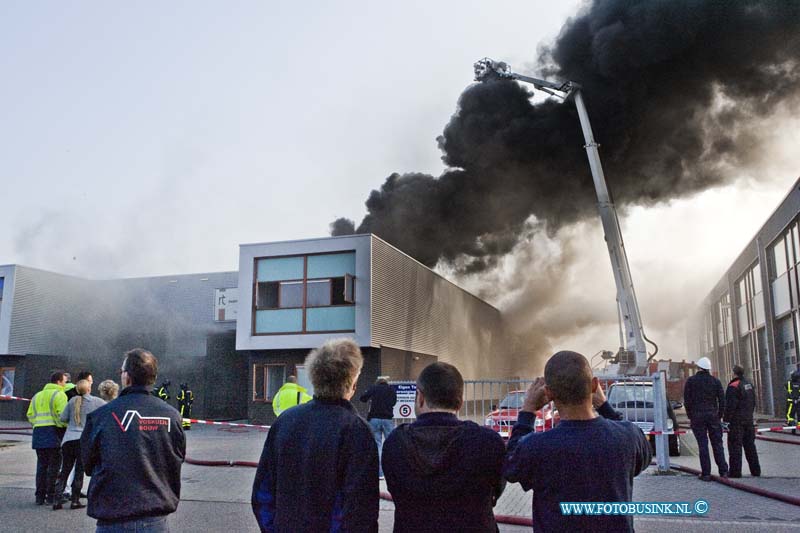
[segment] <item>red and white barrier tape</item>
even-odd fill
[[[657,435],[662,434],[666,435],[679,434],[684,434],[688,432],[681,430],[672,431],[674,430],[668,430],[666,431],[655,431],[645,432],[645,434],[652,435]]]
[[[234,427],[238,427],[257,428],[270,429],[271,426],[239,423],[223,422],[205,420],[193,419],[188,419],[184,418],[183,421],[188,422],[195,424],[201,424],[214,425]]]
[[[795,430],[800,430],[800,424],[796,426],[775,427],[765,428],[761,428],[757,429],[757,433],[768,432],[779,432]]]
[[[13,400],[28,401],[32,401],[28,398],[19,397],[4,395],[0,395],[0,400]]]

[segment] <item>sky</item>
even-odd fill
[[[0,226],[0,264],[20,264],[94,279],[237,270],[239,244],[326,236],[329,222],[342,215],[360,221],[368,193],[393,172],[425,172],[437,175],[444,169],[436,139],[456,109],[459,94],[472,82],[472,62],[485,56],[503,60],[525,73],[540,46],[551,42],[580,2],[307,2],[4,2],[0,3],[0,100],[4,110],[0,128],[0,182],[3,186]],[[732,184],[669,203],[628,209],[620,217],[647,335],[661,340],[662,352],[675,359],[695,358],[686,352],[683,316],[705,296],[800,175],[800,123],[792,114],[758,125],[759,134],[774,140],[760,167],[737,169]],[[554,236],[540,235],[493,271],[455,280],[499,307],[522,316],[518,327],[542,331],[542,351],[566,347],[591,354],[600,349],[617,349],[613,281],[600,226],[590,221],[566,228]],[[528,264],[563,270],[563,298],[538,301],[535,267],[527,284],[517,282]],[[584,311],[583,321],[574,318],[575,308]]]

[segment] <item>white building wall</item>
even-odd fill
[[[240,245],[239,274],[239,303],[237,319],[236,350],[310,349],[317,347],[330,338],[339,337],[352,337],[361,346],[370,346],[370,296],[371,291],[370,248],[370,235],[348,236],[268,243]],[[254,267],[256,258],[313,254],[346,251],[355,251],[355,333],[320,333],[261,335],[253,335],[253,311],[255,282]]]
[[[2,296],[2,301],[0,301],[0,354],[9,354],[9,345],[11,326],[11,311],[13,307],[14,297],[15,277],[16,267],[13,265],[0,266],[0,277],[4,278],[4,286]]]
[[[510,378],[509,338],[504,329],[500,311],[481,299],[459,287],[376,236],[372,236],[372,267],[373,281],[372,304],[372,345],[435,356],[440,361],[455,365],[466,379]]]

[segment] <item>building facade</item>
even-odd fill
[[[240,245],[239,271],[113,280],[90,280],[16,265],[0,266],[0,370],[4,394],[29,397],[41,388],[53,370],[65,370],[75,375],[83,369],[92,370],[96,381],[108,378],[118,380],[122,353],[137,346],[150,350],[159,358],[159,381],[170,379],[174,398],[180,382],[188,382],[195,395],[194,416],[212,418],[247,418],[260,423],[274,420],[271,399],[291,373],[310,388],[304,362],[310,350],[335,337],[350,337],[358,343],[366,357],[357,391],[365,390],[381,374],[396,380],[415,379],[422,368],[434,360],[454,363],[467,379],[509,377],[508,341],[499,311],[372,234],[293,241]],[[0,401],[0,418],[21,418],[24,411],[22,402]]]
[[[246,401],[230,395],[229,391],[243,387],[246,366],[235,353],[235,317],[220,316],[215,298],[220,291],[235,290],[238,280],[238,272],[230,272],[113,280],[90,280],[17,265],[0,266],[3,288],[0,303],[0,368],[3,373],[4,390],[12,390],[15,396],[30,397],[46,383],[50,373],[56,370],[69,371],[73,377],[83,370],[92,370],[96,382],[109,378],[118,382],[122,354],[128,349],[144,346],[159,357],[159,380],[170,380],[173,400],[181,382],[187,382],[197,397],[193,413],[199,416],[246,416]],[[22,403],[0,401],[0,418],[7,416],[18,418]]]
[[[687,331],[689,350],[699,358],[704,355],[710,358],[717,375],[723,380],[730,378],[733,365],[742,365],[757,389],[757,411],[777,416],[785,415],[786,403],[785,384],[798,362],[797,347],[800,330],[800,293],[798,289],[800,262],[800,179],[793,184],[788,194],[718,282],[689,321]]]
[[[508,376],[506,345],[502,319],[497,309],[457,286],[374,235],[355,235],[310,240],[244,245],[240,247],[239,291],[242,304],[238,313],[236,345],[238,351],[248,354],[251,391],[249,419],[268,422],[273,419],[271,399],[288,374],[295,374],[302,385],[310,387],[304,363],[308,351],[335,337],[350,337],[360,345],[366,359],[357,391],[365,390],[381,374],[395,380],[415,379],[421,369],[430,362],[443,361],[456,365],[467,379]]]

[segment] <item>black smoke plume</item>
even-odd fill
[[[800,1],[777,1],[603,0],[589,3],[577,16],[568,20],[553,44],[540,49],[532,65],[518,70],[554,80],[572,80],[582,85],[609,185],[617,205],[648,205],[686,196],[726,182],[732,168],[758,160],[760,145],[748,125],[775,112],[779,105],[796,105],[800,91]],[[584,142],[573,102],[551,99],[532,105],[530,90],[512,81],[491,81],[471,85],[459,98],[457,110],[437,141],[448,169],[439,177],[419,173],[393,174],[366,201],[368,213],[358,226],[343,218],[331,224],[332,234],[374,232],[431,267],[441,259],[452,263],[458,258],[461,271],[479,271],[492,265],[515,246],[531,214],[551,231],[595,214],[595,194],[583,146]]]

